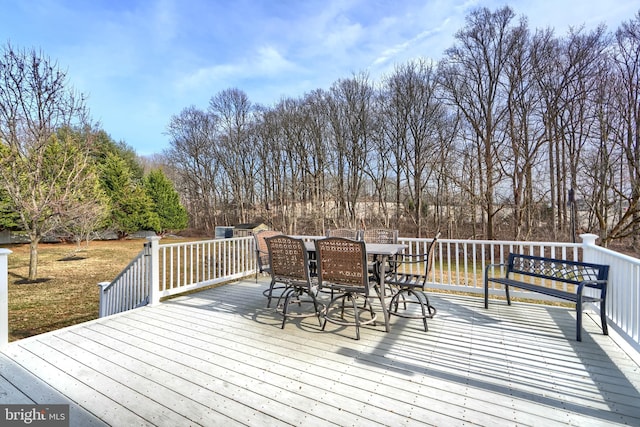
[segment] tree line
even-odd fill
[[[479,8],[467,15],[465,26],[456,33],[454,43],[438,62],[419,58],[400,65],[375,82],[363,71],[296,98],[285,97],[272,106],[254,105],[240,88],[230,88],[212,96],[207,108],[187,107],[171,119],[167,129],[171,146],[162,154],[171,160],[171,175],[189,212],[192,227],[211,231],[216,226],[260,220],[291,233],[323,233],[327,228],[390,226],[401,229],[405,235],[423,236],[437,229],[458,237],[527,239],[542,237],[553,240],[570,239],[579,230],[598,233],[605,245],[616,239],[632,238],[637,244],[640,218],[640,13],[610,34],[603,25],[593,30],[573,28],[560,37],[551,28],[531,30],[525,17],[517,17],[510,7],[494,10]]]
[[[24,231],[31,243],[30,280],[37,277],[37,245],[46,236],[65,236],[77,241],[90,239],[97,231],[111,231],[122,237],[142,229],[165,233],[187,226],[212,235],[215,226],[260,221],[290,233],[323,234],[327,228],[394,227],[405,235],[426,236],[438,229],[454,237],[564,240],[580,230],[598,233],[605,245],[614,240],[628,239],[637,246],[640,210],[640,13],[610,34],[603,26],[590,31],[578,27],[559,37],[552,29],[529,29],[527,20],[506,7],[493,11],[483,8],[472,11],[439,62],[419,58],[401,65],[375,82],[364,71],[336,81],[328,89],[317,89],[296,98],[283,98],[272,106],[253,104],[242,90],[233,87],[212,96],[206,109],[187,107],[171,119],[167,127],[171,147],[152,159],[141,159],[123,142],[116,143],[90,119],[84,97],[71,88],[63,70],[40,51],[16,49],[7,42],[0,55],[0,227]]]
[[[77,242],[88,241],[99,233],[112,232],[121,238],[140,230],[153,230],[160,234],[170,229],[181,229],[187,226],[187,214],[172,183],[159,168],[145,174],[136,153],[124,143],[116,143],[102,130],[91,124],[84,97],[70,87],[65,74],[56,63],[39,51],[15,48],[7,43],[0,53],[0,190],[0,229],[9,229],[23,232],[30,243],[29,280],[37,280],[38,245],[46,236],[73,240]]]

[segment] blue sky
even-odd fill
[[[508,3],[518,15],[527,17],[531,28],[553,27],[558,35],[566,34],[570,26],[593,28],[602,22],[613,32],[621,22],[631,20],[640,8],[638,0],[520,0],[508,2],[466,0],[227,0],[0,0],[0,43],[12,42],[13,47],[38,49],[68,71],[69,84],[86,95],[92,116],[113,139],[126,142],[141,155],[159,153],[170,145],[165,130],[172,116],[189,106],[206,109],[210,98],[226,88],[242,89],[252,102],[271,106],[283,97],[298,97],[317,88],[327,89],[337,80],[365,70],[375,82],[394,67],[416,57],[440,59],[445,49],[453,44],[455,32],[463,27],[465,16],[476,7],[488,7],[492,11]]]

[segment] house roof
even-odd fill
[[[238,224],[233,227],[236,229],[244,229],[251,230],[257,228],[261,226],[267,226],[263,223],[247,223],[243,224]]]

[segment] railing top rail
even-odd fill
[[[488,240],[466,239],[455,239],[439,238],[437,242],[444,243],[466,243],[494,245],[532,246],[561,247],[582,247],[582,243],[562,242],[534,241],[498,240]],[[423,241],[425,240],[430,241],[432,237],[417,238],[405,237],[400,236],[398,240],[407,241]]]
[[[103,288],[103,292],[107,290],[122,277],[127,274],[128,270],[135,264],[139,262],[140,258],[145,256],[146,252],[146,248],[143,248],[129,263],[111,282]]]
[[[173,247],[177,247],[189,245],[194,245],[225,241],[235,241],[252,240],[254,236],[244,236],[240,237],[236,237],[221,239],[214,239],[198,240],[182,242],[170,243],[160,243],[159,246],[163,248]]]
[[[604,255],[607,255],[612,257],[635,265],[640,267],[640,259],[618,252],[614,251],[610,249],[599,246],[593,246],[589,248]]]

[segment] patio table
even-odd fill
[[[367,254],[373,256],[378,266],[384,266],[386,263],[389,256],[393,256],[407,247],[407,245],[403,244],[377,243],[365,243],[365,247]],[[389,312],[385,302],[386,293],[384,283],[384,274],[378,274],[379,297],[381,301],[381,304],[385,326],[385,331],[389,332],[390,328],[389,323]],[[305,246],[310,255],[313,254],[313,258],[315,258],[316,247],[315,247],[315,239],[305,241]],[[378,271],[383,271],[383,267],[379,267]]]

